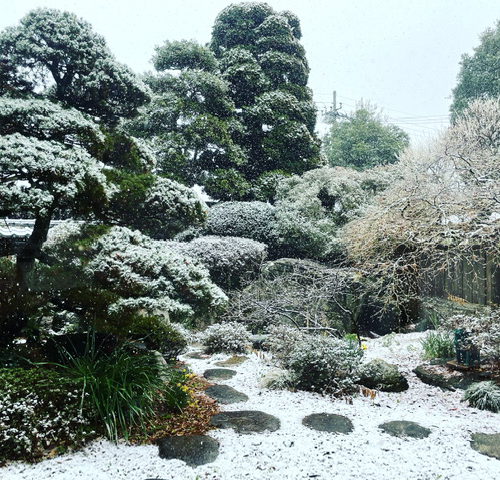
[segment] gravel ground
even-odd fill
[[[282,427],[274,433],[239,435],[230,430],[213,431],[209,434],[220,441],[220,455],[214,463],[194,468],[188,467],[181,461],[159,459],[156,446],[140,446],[114,445],[108,442],[95,442],[82,451],[31,465],[16,463],[0,470],[0,480],[75,480],[218,479],[222,480],[241,479],[352,479],[389,480],[394,479],[431,480],[498,480],[500,476],[500,461],[477,453],[470,446],[470,435],[475,432],[500,433],[500,415],[469,408],[460,401],[461,392],[445,392],[420,382],[411,371],[420,361],[420,332],[402,335],[393,335],[369,341],[366,359],[381,358],[399,365],[409,380],[410,389],[402,393],[380,393],[374,400],[359,396],[350,403],[306,392],[272,391],[259,388],[259,378],[272,368],[265,356],[252,354],[245,363],[232,368],[239,373],[233,378],[223,382],[248,395],[249,402],[224,406],[222,410],[260,410],[279,417]],[[354,431],[348,435],[312,431],[300,423],[305,415],[321,412],[335,413],[347,416],[354,423]],[[378,430],[380,424],[392,420],[409,420],[431,429],[431,435],[424,439],[403,439],[390,436]],[[200,374],[228,356],[215,355],[205,360],[186,359],[193,371]]]

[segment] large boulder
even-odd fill
[[[407,379],[401,374],[397,366],[389,363],[381,359],[375,359],[363,365],[362,364],[360,372],[360,379],[358,383],[368,388],[380,390],[386,392],[401,392],[407,390],[409,387]]]
[[[474,381],[474,376],[468,375],[458,371],[451,370],[445,366],[437,364],[436,365],[424,364],[415,368],[413,371],[421,381],[429,385],[439,387],[444,390],[449,390],[453,391],[457,389],[467,389]]]

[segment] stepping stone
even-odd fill
[[[476,433],[472,434],[471,447],[478,452],[484,455],[495,458],[500,460],[500,433],[492,434]]]
[[[246,361],[249,357],[238,355],[234,356],[233,356],[226,360],[217,362],[214,365],[222,367],[229,366],[236,366],[241,364]]]
[[[240,392],[229,386],[225,385],[214,385],[209,387],[205,391],[205,393],[222,404],[229,404],[248,401],[249,397],[245,394]]]
[[[208,380],[226,380],[230,379],[235,376],[237,372],[234,370],[221,368],[217,368],[215,369],[209,369],[204,372],[203,376]]]
[[[379,428],[390,435],[397,437],[408,437],[421,439],[430,436],[431,430],[421,426],[417,423],[409,421],[392,421],[379,425]]]
[[[231,412],[224,412],[214,415],[211,420],[212,425],[219,428],[232,428],[239,433],[259,433],[267,430],[272,432],[278,430],[280,427],[280,420],[273,416],[260,411],[235,411]]]
[[[346,434],[353,431],[353,424],[347,417],[340,415],[325,413],[319,413],[306,416],[302,421],[302,424],[314,430],[335,433],[342,433]]]
[[[159,457],[165,459],[178,459],[183,461],[190,466],[198,466],[213,462],[217,458],[219,451],[219,442],[211,437],[203,435],[191,435],[189,436],[174,436],[163,438],[158,442],[159,448]]]
[[[205,359],[210,358],[210,355],[208,355],[201,351],[196,351],[188,353],[185,356],[189,358],[202,360]]]

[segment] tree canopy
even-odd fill
[[[306,87],[309,71],[304,50],[300,43],[300,23],[296,16],[289,12],[278,13],[265,3],[242,3],[229,6],[218,15],[213,28],[211,44],[205,47],[192,41],[169,41],[157,48],[153,60],[157,73],[144,78],[153,92],[152,104],[144,108],[141,116],[129,124],[129,131],[148,139],[159,157],[159,168],[166,175],[189,184],[200,183],[214,197],[227,200],[271,199],[274,191],[273,182],[283,175],[299,174],[320,164],[319,140],[315,136],[315,111],[311,91]]]
[[[479,45],[475,48],[473,55],[464,54],[460,62],[461,68],[458,75],[456,87],[453,90],[453,100],[451,108],[452,117],[456,118],[459,114],[465,110],[469,102],[474,99],[484,97],[490,97],[494,98],[500,96],[500,21],[498,21],[495,27],[486,30],[480,37],[481,41]]]
[[[409,144],[409,138],[408,134],[395,125],[384,122],[381,114],[373,106],[361,104],[352,114],[339,121],[332,122],[330,130],[324,139],[324,150],[330,166],[343,166],[355,168],[361,170],[379,165],[384,165],[396,162],[398,156]]]

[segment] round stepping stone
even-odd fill
[[[471,447],[480,453],[500,460],[500,433],[492,434],[476,433],[472,434]]]
[[[221,361],[214,363],[214,365],[222,367],[231,366],[236,366],[241,364],[246,361],[249,358],[245,356],[236,355],[226,359],[228,360]]]
[[[431,432],[431,430],[421,426],[417,423],[409,421],[392,421],[379,425],[379,426],[384,432],[396,437],[425,438],[429,436]]]
[[[273,416],[260,411],[235,411],[231,412],[224,412],[214,415],[211,420],[212,425],[219,428],[232,428],[239,433],[259,433],[267,430],[272,432],[278,430],[280,427],[280,420]]]
[[[209,387],[205,391],[205,393],[222,404],[229,404],[248,401],[249,397],[245,394],[240,392],[229,386],[225,385],[214,385]]]
[[[165,459],[178,459],[183,461],[190,466],[198,466],[213,462],[217,458],[219,451],[219,442],[211,437],[203,435],[192,435],[188,436],[175,436],[163,438],[159,442],[159,457]]]
[[[209,369],[204,372],[203,376],[208,380],[227,380],[232,378],[237,372],[234,370],[221,368],[218,368],[214,369]]]
[[[353,424],[347,417],[340,415],[325,413],[319,413],[306,416],[302,421],[302,424],[314,430],[335,433],[342,433],[346,434],[353,431]]]
[[[190,352],[185,355],[186,357],[194,359],[199,359],[201,360],[206,359],[210,357],[210,355],[203,353],[205,352],[199,351],[192,351],[194,352]]]

